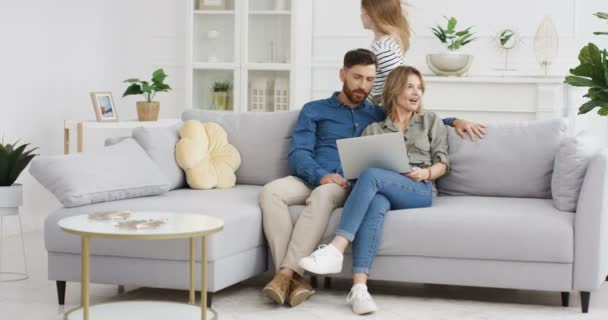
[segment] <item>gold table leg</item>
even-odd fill
[[[206,282],[207,272],[207,251],[206,249],[207,245],[207,241],[206,236],[202,236],[201,240],[202,244],[201,265],[201,319],[206,320],[207,310],[207,291],[206,293],[207,286]]]
[[[90,270],[90,241],[89,237],[83,236],[82,239],[81,265],[81,303],[83,310],[83,320],[89,320],[89,292]]]
[[[191,238],[190,239],[190,245],[189,250],[190,248],[189,259],[189,277],[190,281],[189,288],[189,303],[191,304],[195,304],[195,238],[193,237]]]

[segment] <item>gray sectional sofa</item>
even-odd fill
[[[451,172],[437,184],[441,195],[435,198],[432,208],[394,211],[387,215],[381,248],[370,278],[396,281],[553,291],[562,293],[563,305],[568,306],[568,292],[581,291],[583,312],[587,312],[590,293],[599,288],[608,272],[608,154],[605,149],[591,154],[587,164],[577,169],[582,171],[577,191],[564,190],[574,210],[565,211],[556,209],[552,194],[565,187],[554,184],[565,179],[554,176],[555,159],[566,139],[566,128],[564,122],[557,121],[493,126],[485,140],[476,143],[460,139],[450,130],[450,150]],[[237,173],[237,187],[220,190],[194,190],[184,187],[178,176],[168,192],[158,195],[110,201],[60,209],[49,214],[45,224],[45,241],[48,254],[48,278],[57,281],[62,304],[66,281],[80,282],[80,240],[61,231],[56,223],[63,217],[109,209],[160,210],[206,214],[222,218],[225,222],[224,230],[208,239],[208,292],[213,293],[268,270],[268,250],[265,244],[258,195],[265,183],[289,174],[287,158],[291,132],[298,113],[227,113],[191,110],[184,113],[181,118],[220,123],[228,133],[229,141],[241,152],[242,164]],[[94,239],[91,245],[91,282],[97,283],[183,289],[188,287],[188,247],[186,242],[177,240],[145,241]],[[336,209],[325,232],[325,241],[331,238],[339,220],[341,209]],[[289,208],[293,221],[297,220],[303,206],[294,206]],[[336,277],[350,277],[350,259],[346,256],[344,272]],[[40,177],[45,159],[41,158],[32,173]]]

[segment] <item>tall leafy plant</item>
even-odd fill
[[[22,172],[36,155],[31,153],[37,149],[37,148],[26,150],[29,144],[24,144],[18,145],[18,141],[12,144],[5,144],[3,140],[0,144],[0,186],[11,186],[17,179]]]
[[[447,21],[447,25],[445,29],[439,25],[433,28],[431,28],[434,34],[441,42],[447,46],[448,50],[453,51],[459,50],[462,47],[475,40],[475,38],[472,38],[475,33],[471,32],[472,27],[469,27],[463,30],[456,31],[456,26],[458,22],[456,18],[452,17],[448,18],[444,16]]]
[[[579,107],[579,114],[584,114],[598,107],[597,113],[602,116],[608,116],[608,52],[606,49],[600,50],[594,43],[590,43],[582,48],[578,57],[580,65],[573,69],[570,69],[570,75],[566,77],[565,82],[572,86],[588,88],[587,92],[583,97],[589,100]],[[600,12],[593,14],[601,19],[608,20],[608,13]],[[608,32],[599,32],[594,32],[595,35],[608,35]]]
[[[162,68],[153,72],[152,78],[149,82],[134,78],[123,81],[130,84],[127,88],[123,94],[123,97],[130,95],[138,95],[140,94],[145,96],[147,102],[152,102],[157,92],[166,92],[172,89],[169,85],[164,83],[164,81],[167,77],[167,76]]]

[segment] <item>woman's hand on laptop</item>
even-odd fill
[[[340,186],[344,188],[346,188],[350,187],[350,183],[348,181],[338,174],[334,173],[331,174],[328,174],[322,177],[320,181],[321,186],[322,185],[332,183],[338,184]]]
[[[417,182],[424,181],[429,177],[429,170],[424,168],[412,167],[409,172],[404,173],[405,176]]]

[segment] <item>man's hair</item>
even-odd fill
[[[344,57],[344,63],[343,67],[346,69],[350,68],[356,65],[362,65],[367,66],[372,64],[377,67],[377,58],[375,54],[369,50],[359,48],[361,49],[357,49],[351,50],[346,53]]]

